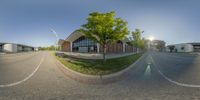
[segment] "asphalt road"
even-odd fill
[[[150,52],[146,53],[142,59],[129,71],[126,77],[122,80],[113,83],[93,85],[79,82],[67,77],[58,67],[59,66],[56,62],[55,58],[48,52],[38,52],[34,53],[29,53],[20,55],[4,56],[0,55],[0,100],[78,100],[143,100],[200,100],[200,56],[187,54],[178,54],[164,53]]]

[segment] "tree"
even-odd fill
[[[56,50],[60,50],[60,48],[53,45],[45,47],[39,47],[39,50],[51,50],[49,51]]]
[[[169,46],[170,52],[172,52],[175,48],[175,46]]]
[[[156,47],[159,51],[163,51],[165,48],[165,42],[163,41],[158,41],[156,45]]]
[[[142,38],[140,41],[140,46],[138,46],[142,49],[145,49],[146,45],[146,41],[145,38]]]
[[[106,46],[107,44],[116,42],[116,41],[124,39],[125,37],[129,32],[127,26],[127,22],[123,20],[120,18],[115,18],[115,14],[116,15],[114,11],[106,13],[104,13],[94,12],[89,14],[89,17],[87,19],[87,23],[83,25],[81,29],[78,30],[83,33],[84,33],[86,37],[100,44],[103,48],[103,58],[104,64],[106,61],[106,57],[105,59],[106,51]]]
[[[132,33],[133,41],[132,42],[133,46],[135,46],[137,51],[135,52],[138,52],[138,48],[144,49],[145,47],[145,39],[143,38],[142,40],[141,34],[144,32],[139,29],[135,29],[134,33],[133,31]]]

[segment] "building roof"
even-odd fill
[[[12,44],[22,46],[28,47],[35,48],[35,47],[22,44],[11,43],[5,42],[0,42],[0,44]]]
[[[62,45],[66,40],[60,39],[59,38],[58,45]]]
[[[200,42],[191,42],[187,43],[183,43],[175,44],[168,45],[168,46],[181,45],[187,44],[196,45],[200,45]]]
[[[73,41],[80,37],[84,35],[84,34],[76,30],[77,31],[75,31],[68,36],[65,40],[68,41]]]
[[[200,42],[192,42],[190,43],[187,44],[197,45],[200,45]]]
[[[58,43],[60,46],[63,42],[64,44],[64,41],[68,41],[71,42],[77,39],[82,36],[84,36],[84,34],[83,33],[76,30],[70,34],[65,40],[61,39],[59,39]],[[125,36],[124,40],[121,41],[123,42],[130,42],[130,39],[126,37]]]

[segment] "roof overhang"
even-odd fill
[[[5,42],[0,42],[0,45],[4,45],[9,44],[20,46],[26,47],[35,48],[35,47],[22,44],[11,43]]]
[[[84,33],[77,31],[75,31],[69,35],[65,40],[60,39],[58,42],[59,46],[60,45],[65,41],[72,42],[79,38],[79,37],[84,36],[85,36]],[[127,43],[125,42],[130,42],[131,40],[129,38],[125,37],[122,41],[122,42]]]
[[[79,38],[79,37],[84,36],[84,34],[80,32],[76,31],[73,32],[73,33],[68,36],[65,40],[65,41],[69,41],[72,42]]]
[[[59,38],[58,45],[62,45],[65,41],[66,40],[60,39]]]

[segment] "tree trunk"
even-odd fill
[[[103,45],[103,64],[107,63],[106,62],[106,45]]]

